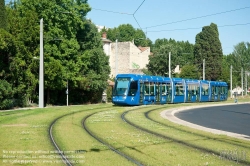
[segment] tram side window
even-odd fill
[[[208,95],[208,85],[207,84],[203,84],[202,87],[202,95]]]
[[[151,97],[153,95],[155,95],[154,92],[154,83],[152,81],[150,84],[150,93]]]
[[[223,94],[222,87],[220,85],[218,88],[218,94]]]
[[[167,91],[166,84],[162,84],[162,88],[161,86],[162,90],[162,95],[167,95]]]
[[[148,83],[143,84],[145,85],[144,91],[144,95],[149,95],[150,93],[150,84]]]
[[[193,93],[194,91],[193,95],[197,95],[198,93],[198,85],[194,85]]]
[[[227,87],[221,87],[222,90],[221,91],[222,94],[227,94]]]
[[[219,91],[218,92],[219,89],[216,85],[215,90],[215,95],[217,95]]]
[[[176,83],[175,86],[175,95],[178,96],[184,95],[184,89],[182,84]]]
[[[196,90],[196,94],[199,95],[200,91],[199,93],[200,88],[197,84]]]
[[[188,93],[191,95],[197,95],[197,85],[188,85]]]
[[[171,84],[169,83],[167,83],[167,88],[166,86],[167,90],[167,95],[171,95],[172,87],[171,89]]]
[[[140,85],[140,92],[142,95],[145,87],[143,86],[145,86],[142,82]]]
[[[135,96],[138,89],[138,81],[133,81],[130,83],[130,87],[129,91],[128,96]]]

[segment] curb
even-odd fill
[[[229,105],[235,105],[235,103],[231,103],[229,104],[219,104],[211,105],[193,106],[186,106],[178,108],[173,109],[165,110],[160,113],[161,117],[162,117],[165,119],[167,119],[172,122],[175,123],[186,126],[196,129],[212,133],[220,135],[226,135],[232,137],[241,139],[245,140],[250,141],[250,136],[242,134],[235,133],[221,130],[210,128],[209,128],[202,126],[180,119],[173,115],[178,112],[187,111],[191,109],[207,107],[211,107]],[[244,103],[236,103],[239,104],[245,104],[250,102],[246,102]]]

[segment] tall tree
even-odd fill
[[[10,20],[9,25],[9,31],[14,38],[16,46],[16,53],[12,54],[11,61],[9,66],[11,78],[10,80],[13,84],[13,86],[16,91],[15,98],[20,100],[20,106],[23,106],[29,99],[30,101],[35,89],[38,82],[38,67],[39,62],[33,59],[34,56],[39,56],[39,51],[38,47],[39,39],[39,27],[37,13],[31,10],[27,10],[27,11],[20,14],[19,7],[14,5],[10,7],[12,8],[8,8],[8,19]]]
[[[198,74],[197,69],[195,65],[186,65],[182,67],[180,75],[181,78],[194,79],[199,79],[200,77],[199,72]]]
[[[182,41],[175,41],[175,40],[170,38],[169,40],[164,38],[162,39],[157,39],[154,44],[153,43],[152,50],[153,54],[157,53],[162,46],[165,45],[169,45],[167,44],[174,45],[176,47],[178,47],[178,51],[177,54],[178,60],[175,64],[176,67],[176,65],[180,65],[180,67],[182,67],[187,64],[188,64],[192,65],[194,60],[193,51],[193,44],[190,44],[187,40],[186,42]]]
[[[248,42],[241,42],[234,46],[234,50],[232,54],[228,55],[227,58],[228,68],[229,68],[231,64],[233,68],[233,86],[241,86],[241,71],[243,68],[243,77],[245,77],[245,72],[247,72],[247,74],[250,70],[250,43]]]
[[[237,69],[238,70],[240,70],[242,68],[245,70],[250,70],[250,43],[248,42],[242,42],[238,43],[235,47],[234,45],[234,49],[233,53],[235,61],[233,65],[233,67]]]
[[[152,45],[152,41],[146,37],[145,33],[140,29],[135,29],[132,25],[128,24],[122,24],[116,28],[116,27],[112,29],[105,30],[103,31],[107,31],[107,36],[111,41],[115,41],[116,39],[120,42],[122,42],[133,41],[135,45],[140,46],[147,47],[145,46],[150,46]],[[102,30],[101,33],[103,32]]]
[[[202,73],[203,65],[203,59],[205,59],[205,69],[206,79],[209,80],[219,80],[217,79],[221,76],[222,68],[222,64],[221,66],[222,58],[223,56],[221,43],[219,39],[219,34],[218,29],[216,24],[212,23],[208,26],[204,26],[202,29],[202,32],[201,32],[196,35],[196,39],[194,48],[195,64],[196,64],[198,68],[200,73]]]
[[[1,19],[0,24],[0,28],[7,29],[7,20],[6,13],[5,4],[5,0],[0,0],[0,21]]]
[[[24,26],[28,26],[32,27],[35,35],[33,36],[39,37],[39,26],[38,21],[43,17],[44,24],[43,28],[44,32],[44,45],[45,79],[45,83],[47,102],[48,104],[50,101],[50,90],[59,90],[65,87],[68,79],[72,84],[70,85],[76,85],[76,82],[80,76],[79,75],[79,71],[82,63],[78,57],[79,44],[78,43],[76,37],[77,30],[84,25],[83,19],[86,15],[90,8],[85,1],[74,1],[74,3],[69,0],[65,0],[53,1],[45,0],[40,2],[34,1],[23,0],[21,4],[17,5],[17,9],[21,25],[23,22]],[[32,48],[32,44],[35,43],[36,49],[30,50],[31,56],[39,56],[39,38],[26,37],[25,34],[31,34],[17,31],[22,38],[24,36],[25,40],[30,39],[30,41],[27,41],[25,45],[26,50]],[[34,21],[33,26],[28,23],[25,24],[25,18],[31,18],[33,14]],[[29,65],[27,62],[33,58],[24,54],[22,55],[26,57],[21,60],[27,59],[25,62]],[[27,30],[27,28],[19,28],[22,30]],[[30,13],[34,13],[29,16]]]
[[[6,80],[10,82],[11,78],[10,64],[13,57],[17,52],[16,44],[14,40],[14,37],[9,33],[3,29],[0,29],[0,79],[2,79]]]
[[[179,59],[178,55],[180,51],[181,48],[176,45],[172,44],[164,44],[166,45],[161,45],[159,49],[153,55],[149,57],[149,62],[147,65],[148,71],[153,74],[155,75],[164,76],[168,76],[169,74],[169,52],[171,52],[171,73],[173,73],[172,70],[174,70]]]
[[[22,3],[13,2],[8,9],[8,14],[11,24],[9,25],[10,33],[14,36],[16,49],[10,58],[5,58],[4,60],[9,62],[8,67],[1,67],[0,75],[3,75],[7,68],[8,72],[10,80],[17,92],[21,97],[27,96],[34,99],[32,95],[36,95],[37,92],[39,61],[34,60],[33,56],[39,57],[39,20],[43,17],[44,24],[43,28],[44,44],[45,85],[47,100],[48,103],[52,99],[53,104],[62,99],[61,91],[65,92],[65,88],[68,80],[71,90],[79,88],[78,86],[81,81],[85,78],[87,71],[92,71],[92,73],[98,73],[102,78],[102,79],[95,77],[99,82],[98,84],[89,81],[90,85],[101,91],[106,87],[106,82],[109,72],[108,57],[103,57],[104,53],[100,48],[102,48],[102,44],[97,29],[93,29],[94,25],[84,18],[91,9],[86,0],[80,0],[74,1],[68,0],[48,1],[50,0],[38,1],[33,1],[23,0]],[[103,64],[102,69],[96,67],[99,65],[89,65],[99,58],[100,59],[98,64]],[[91,50],[95,53],[96,57],[94,59],[85,55]],[[8,51],[8,44],[2,43],[1,47],[3,51]],[[13,38],[5,34],[6,42]],[[76,96],[81,92],[77,91]]]

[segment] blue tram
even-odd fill
[[[140,105],[159,104],[174,103],[197,102],[220,101],[227,100],[228,92],[228,87],[225,82],[209,81],[197,80],[176,78],[172,78],[157,76],[152,76],[132,74],[119,74],[116,76],[114,90],[113,88],[112,102],[117,105]]]

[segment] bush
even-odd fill
[[[14,104],[13,95],[14,94],[12,89],[11,84],[10,84],[5,80],[0,80],[0,109],[8,109],[13,108]]]
[[[3,109],[9,109],[13,108],[14,104],[13,100],[9,99],[6,99],[2,101],[0,105],[0,109],[2,110]]]
[[[112,93],[113,89],[112,86],[108,86],[107,89],[107,93],[106,91],[107,95],[108,102],[112,102]]]

